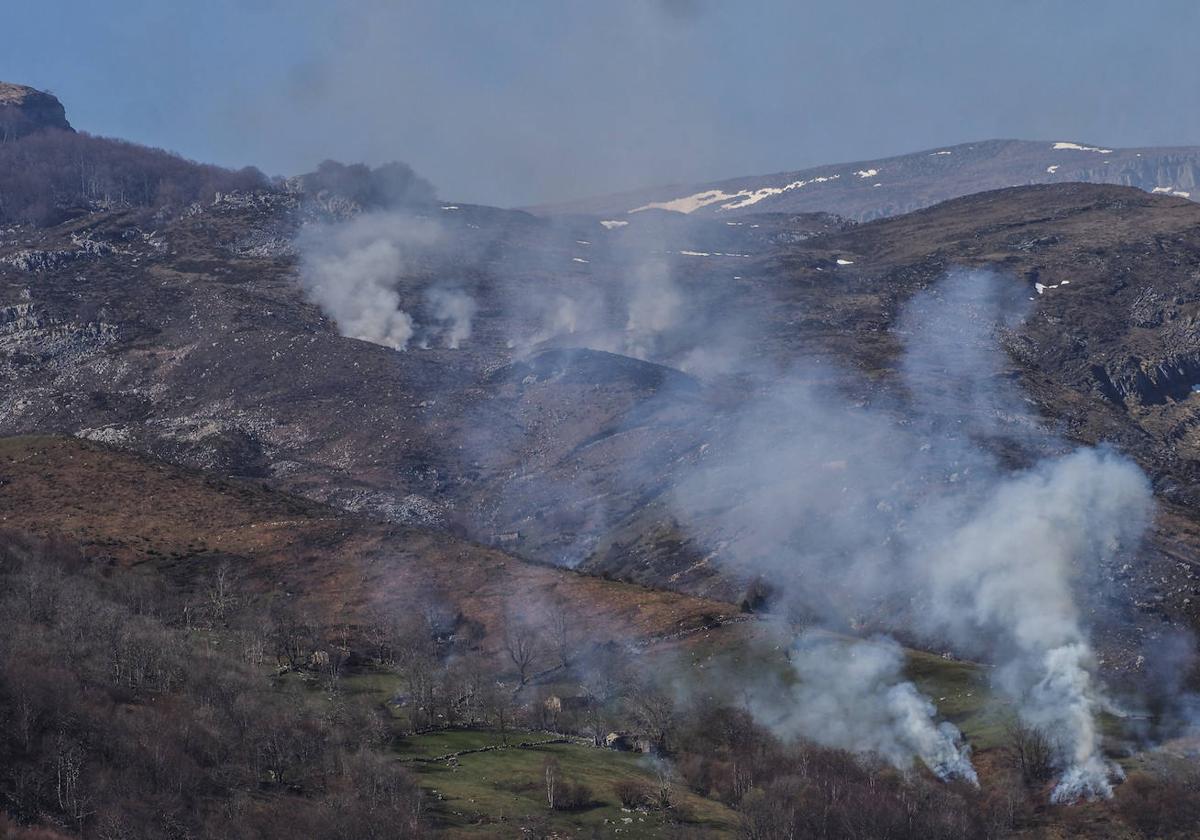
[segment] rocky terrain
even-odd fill
[[[64,107],[56,97],[49,93],[25,86],[0,81],[0,142],[11,141],[32,133],[48,129],[68,131],[73,130],[66,118]]]
[[[436,322],[425,292],[448,276],[478,305],[470,337],[451,350],[435,331],[402,350],[345,337],[300,288],[294,238],[301,226],[331,217],[301,197],[279,192],[225,195],[173,217],[134,209],[98,211],[50,229],[14,226],[0,233],[0,342],[4,383],[0,428],[4,433],[55,432],[146,453],[195,468],[259,480],[353,512],[458,534],[531,560],[734,600],[746,582],[721,533],[683,532],[668,501],[677,479],[709,451],[731,445],[724,417],[771,384],[772,371],[804,359],[826,365],[816,385],[866,404],[906,399],[897,383],[898,319],[906,301],[957,266],[993,269],[1031,301],[1031,313],[1007,340],[1008,375],[1024,389],[1037,421],[1010,454],[1016,464],[1070,441],[1114,443],[1150,471],[1162,505],[1153,545],[1112,574],[1128,616],[1114,648],[1134,657],[1142,635],[1167,622],[1196,622],[1195,519],[1195,319],[1200,316],[1200,209],[1187,200],[1122,187],[1064,184],[983,193],[902,217],[856,226],[822,215],[759,214],[735,224],[647,212],[616,228],[595,217],[556,221],[494,208],[442,205],[406,214],[439,227],[441,246],[414,256],[396,290],[419,324]],[[633,346],[628,301],[603,299],[645,262],[685,289],[686,330],[652,330]],[[571,327],[545,333],[545,311],[516,304],[560,295],[590,304]],[[752,324],[752,331],[723,337],[701,330],[715,312],[725,324]],[[930,394],[934,411],[952,422],[965,406]]]
[[[858,222],[907,213],[950,199],[982,191],[1033,184],[1083,182],[1133,186],[1148,192],[1187,198],[1200,198],[1197,182],[1200,151],[1193,147],[1118,149],[1071,141],[986,140],[875,160],[828,165],[797,171],[721,180],[703,184],[667,186],[537,208],[533,212],[553,215],[579,213],[600,215],[618,221],[654,208],[685,214],[728,219],[763,212],[830,212]]]

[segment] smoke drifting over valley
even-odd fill
[[[12,65],[32,78],[0,81],[0,838],[252,840],[470,836],[949,840],[1082,836],[1105,840],[1194,838],[1200,821],[1200,166],[1195,60],[1162,38],[1200,22],[1200,6],[984,4],[722,4],[705,0],[444,4],[233,0],[191,11],[120,0],[52,15],[30,1],[5,11]]]
[[[522,255],[521,261],[492,263],[490,300],[499,301],[501,333],[515,360],[551,346],[582,347],[679,367],[701,378],[685,386],[692,394],[732,372],[755,383],[737,403],[693,402],[688,427],[703,431],[691,455],[668,466],[670,511],[686,534],[735,577],[761,576],[775,588],[775,606],[802,623],[842,633],[867,627],[993,663],[993,687],[1027,725],[1051,734],[1059,778],[1054,801],[1110,796],[1118,770],[1101,752],[1097,715],[1114,708],[1098,679],[1087,610],[1079,600],[1117,556],[1135,552],[1154,507],[1149,483],[1138,467],[1112,450],[1073,447],[1042,427],[1010,376],[1004,349],[1030,308],[1021,285],[985,270],[955,271],[907,302],[894,333],[904,347],[894,388],[867,405],[848,396],[858,375],[813,360],[765,361],[743,351],[753,345],[746,313],[724,304],[724,291],[694,285],[662,232],[624,237],[619,229],[598,245],[566,230],[550,234],[586,257]],[[305,287],[345,334],[404,350],[417,335],[422,346],[460,347],[472,339],[480,305],[472,295],[444,284],[421,284],[423,259],[447,260],[460,243],[441,224],[422,217],[372,213],[339,226],[310,229],[299,238]],[[901,675],[899,648],[890,640],[839,644],[802,632],[791,654],[798,685],[781,690],[788,702],[763,702],[757,710],[777,731],[848,749],[877,753],[901,767],[919,759],[940,777],[975,780],[968,753],[955,726],[938,719],[934,702]],[[578,485],[559,485],[559,499],[573,499],[583,532],[599,532],[611,512],[582,475]],[[635,492],[653,479],[637,451],[612,463],[618,492]],[[496,457],[481,419],[466,451],[484,460]],[[563,551],[562,561],[573,566],[595,546],[590,542]],[[600,285],[588,274],[599,265],[619,282]],[[666,405],[682,381],[660,388],[654,402]],[[553,280],[522,285],[526,270]],[[425,324],[408,314],[415,306],[427,313]]]

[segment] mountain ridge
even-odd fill
[[[907,213],[964,195],[1013,186],[1077,181],[1123,185],[1184,198],[1200,197],[1200,146],[1127,148],[1104,147],[1073,141],[1036,141],[996,139],[939,147],[889,157],[823,165],[796,170],[634,190],[611,195],[524,208],[539,215],[591,214],[619,221],[654,208],[689,215],[732,219],[758,212],[829,212],[859,222]]]

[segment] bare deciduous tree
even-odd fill
[[[1047,781],[1053,776],[1053,744],[1045,732],[1018,720],[1007,727],[1007,740],[1015,768],[1027,785],[1037,785]]]
[[[533,664],[540,654],[541,648],[538,630],[527,622],[510,619],[506,624],[503,640],[503,650],[517,671],[520,686],[524,686],[528,681]]]

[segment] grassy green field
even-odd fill
[[[988,682],[989,676],[987,668],[974,663],[946,659],[931,653],[909,650],[907,654],[905,673],[934,703],[941,717],[955,724],[976,751],[992,749],[1003,744],[1006,729],[1014,717],[1005,702],[992,694]]]
[[[570,835],[634,838],[664,836],[672,823],[683,828],[687,836],[732,837],[736,827],[736,815],[721,804],[692,794],[677,786],[673,789],[674,807],[666,811],[623,811],[613,787],[624,779],[656,784],[653,763],[645,756],[571,744],[554,744],[528,748],[515,747],[465,755],[449,761],[428,762],[412,761],[409,765],[430,794],[433,815],[452,837],[501,837],[520,836],[518,827],[543,823],[546,829]],[[401,759],[425,758],[460,749],[470,749],[501,743],[500,733],[481,731],[446,731],[406,738],[396,748]],[[542,765],[548,756],[558,760],[562,779],[586,783],[591,790],[592,805],[573,812],[551,811],[547,806]],[[538,733],[520,735],[523,740],[537,740]]]

